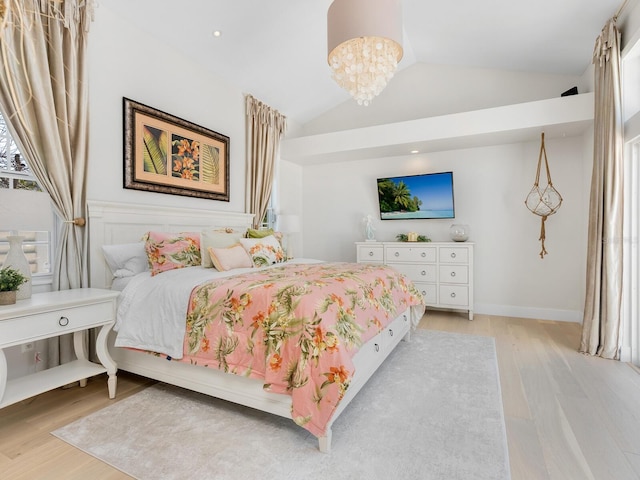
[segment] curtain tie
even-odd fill
[[[79,227],[84,227],[86,224],[86,220],[83,218],[75,218],[72,220],[65,220],[64,223],[71,223]]]

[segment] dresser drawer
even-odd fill
[[[4,320],[0,321],[0,336],[3,345],[9,344],[15,341],[22,343],[27,341],[70,333],[106,323],[115,320],[112,301],[101,303],[67,308]]]
[[[469,251],[467,247],[442,247],[439,251],[439,261],[442,263],[469,263]]]
[[[464,265],[440,265],[439,270],[439,282],[442,283],[468,284],[469,279],[468,270],[468,266]]]
[[[416,289],[421,293],[424,298],[425,303],[433,305],[437,303],[437,284],[433,283],[414,282]]]
[[[453,306],[468,306],[469,302],[469,292],[467,286],[451,285],[440,285],[439,298],[439,304]]]
[[[383,246],[379,246],[357,245],[357,262],[362,263],[370,262],[373,263],[382,263],[384,259],[384,251]]]
[[[387,263],[388,266],[392,267],[409,278],[414,282],[436,282],[436,264],[427,264],[423,265],[417,264]]]
[[[437,249],[436,247],[416,246],[385,246],[385,260],[387,263],[396,262],[429,262],[431,263],[436,262],[436,255]]]

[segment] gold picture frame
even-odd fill
[[[124,188],[195,197],[224,201],[229,201],[229,137],[214,131],[124,97],[123,101],[124,121]]]

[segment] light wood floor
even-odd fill
[[[580,335],[579,324],[479,315],[469,322],[463,313],[431,312],[421,322],[420,328],[494,337],[496,342],[512,476],[513,480],[545,479],[564,480],[640,480],[640,374],[628,364],[581,355],[577,351]],[[111,467],[53,437],[49,432],[114,402],[107,398],[105,377],[90,379],[86,388],[58,389],[0,410],[0,476],[3,480],[26,479],[86,479],[97,480],[130,478]],[[116,402],[145,388],[152,382],[120,372]]]

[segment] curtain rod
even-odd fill
[[[614,16],[614,18],[616,18],[617,19],[627,5],[629,1],[630,0],[624,0],[623,2],[618,9]]]

